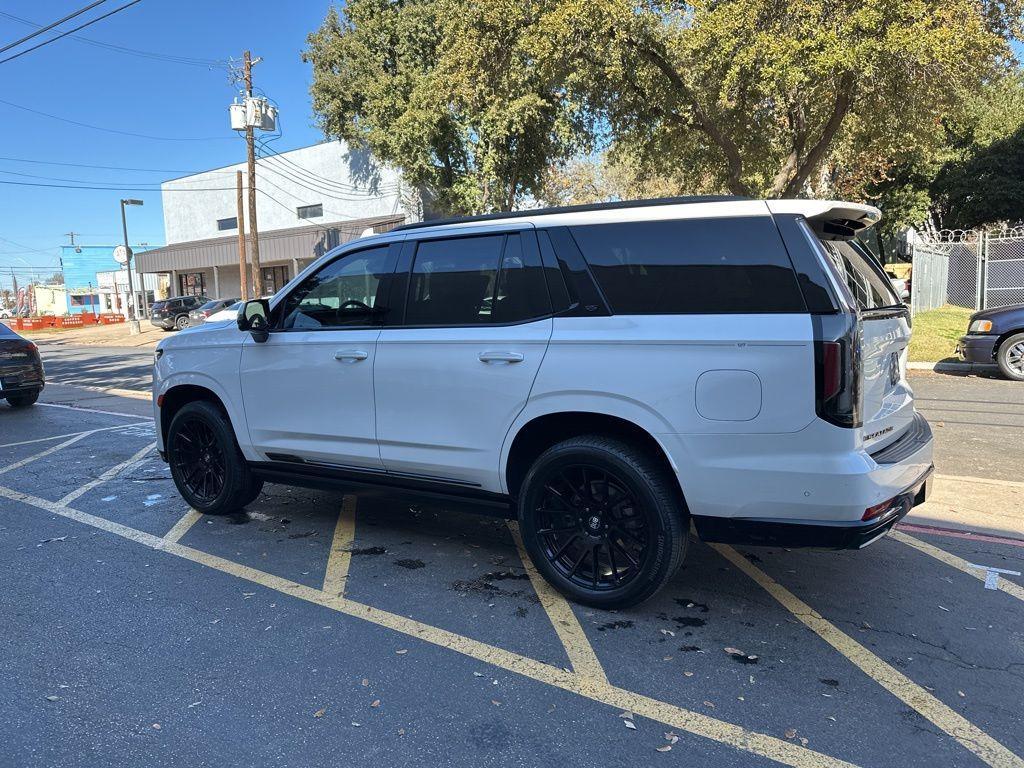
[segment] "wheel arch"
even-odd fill
[[[507,441],[502,463],[504,488],[513,499],[517,496],[524,478],[534,460],[548,448],[569,438],[589,434],[612,436],[643,447],[660,462],[671,475],[684,505],[685,501],[679,481],[678,470],[665,447],[652,431],[628,418],[604,412],[588,410],[567,410],[549,412],[532,417],[517,428]]]
[[[168,388],[160,395],[159,424],[161,443],[166,449],[168,430],[175,415],[188,403],[199,401],[209,402],[216,406],[228,419],[237,440],[239,433],[231,412],[222,396],[211,388],[194,382],[175,384]]]
[[[993,346],[993,361],[997,360],[999,351],[1003,343],[1008,339],[1016,335],[1024,333],[1024,327],[1017,327],[1000,334]]]

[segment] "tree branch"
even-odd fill
[[[836,92],[835,102],[831,114],[818,139],[797,167],[795,172],[781,191],[782,197],[795,197],[800,193],[806,181],[825,157],[853,102],[855,79],[851,73],[844,73],[840,78]]]
[[[639,54],[660,71],[691,109],[693,118],[693,125],[707,135],[721,150],[725,157],[728,169],[728,187],[733,194],[746,195],[749,191],[742,181],[743,161],[737,146],[700,103],[681,75],[669,61],[658,51],[634,41],[627,40],[628,44],[635,48]]]

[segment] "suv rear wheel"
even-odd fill
[[[39,390],[16,395],[10,395],[6,398],[9,404],[13,408],[21,408],[30,406],[36,403],[40,394]]]
[[[577,602],[606,609],[636,605],[657,592],[677,571],[685,555],[688,541],[685,510],[673,477],[650,453],[620,440],[596,436],[582,436],[565,441],[548,449],[535,461],[524,480],[518,502],[518,516],[524,544],[534,565],[556,589]]]
[[[262,488],[263,482],[253,477],[238,446],[229,422],[221,410],[210,402],[198,401],[184,405],[173,418],[167,435],[167,451],[172,477],[179,492],[188,504],[198,512],[206,514],[227,514],[237,511],[256,498]]]
[[[188,315],[184,314],[185,315],[180,315],[175,318],[174,325],[177,330],[182,330],[190,326],[190,321]]]
[[[997,354],[997,362],[1003,375],[1013,380],[1024,381],[1024,333],[1020,333],[1007,338],[999,347]]]

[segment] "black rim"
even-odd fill
[[[178,478],[190,495],[200,504],[206,504],[212,502],[219,496],[225,485],[225,455],[214,431],[204,420],[197,418],[188,418],[182,422],[174,437],[172,445],[172,458]]]
[[[537,538],[543,555],[560,575],[579,587],[596,591],[619,589],[627,585],[640,574],[648,555],[651,532],[642,504],[628,483],[607,469],[590,465],[574,464],[554,470],[544,482],[536,510]]]

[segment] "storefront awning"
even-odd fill
[[[259,233],[260,263],[287,262],[293,259],[313,259],[342,244],[358,238],[368,227],[377,233],[387,231],[403,223],[405,217],[401,214],[393,216],[373,217],[319,225],[308,225]],[[237,234],[223,237],[177,243],[135,254],[136,271],[146,273],[180,271],[238,264],[239,259]]]

